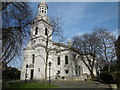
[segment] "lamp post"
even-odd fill
[[[25,82],[26,84],[27,73],[28,63],[26,66],[26,71],[25,78]]]
[[[50,76],[51,64],[53,64],[49,61],[48,65],[49,65],[49,83],[51,83],[51,79],[50,78],[52,76]]]

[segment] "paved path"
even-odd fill
[[[103,89],[107,88],[111,88],[110,87],[108,84],[104,84],[99,82],[93,81],[83,81],[85,82],[79,81],[52,81],[52,85],[53,84],[60,86],[56,88],[105,88]]]

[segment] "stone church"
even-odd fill
[[[52,41],[52,35],[50,36],[51,32],[52,34],[52,29],[53,29],[48,16],[47,15],[47,11],[48,7],[45,1],[42,1],[38,6],[38,14],[35,18],[32,25],[31,32],[31,37],[26,48],[24,48],[24,56],[22,66],[21,74],[21,78],[19,79],[23,80],[27,79],[28,80],[40,80],[45,78],[45,73],[46,57],[46,40],[50,41],[49,42],[47,45],[50,49],[50,46],[52,49],[49,53],[48,51],[49,57],[48,55],[47,71],[47,75],[48,79],[50,74],[51,79],[84,79],[86,78],[85,75],[90,75],[90,73],[88,69],[81,59],[80,58],[79,53],[70,46],[72,45],[67,45],[59,43]],[[96,75],[96,70],[94,67],[94,75]],[[50,35],[49,39],[46,38]],[[48,64],[52,63],[51,64],[51,65]],[[26,79],[25,77],[26,75]]]

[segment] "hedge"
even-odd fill
[[[120,83],[120,71],[112,72],[107,72],[103,71],[105,72],[101,72],[100,77],[101,80],[106,83],[112,83],[110,84],[115,83],[117,84]]]

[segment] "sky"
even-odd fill
[[[86,33],[88,33],[92,31],[94,27],[104,27],[108,29],[108,30],[112,32],[117,36],[118,34],[118,3],[116,2],[47,2],[48,8],[48,16],[60,16],[62,19],[64,23],[63,24],[64,36],[68,38],[66,39],[70,39],[74,36],[79,35]],[[35,17],[37,15],[38,11],[38,7],[37,7],[39,3],[33,2],[31,4],[32,11]]]
[[[64,32],[64,36],[67,37],[67,41],[68,40],[77,35],[81,35],[85,33],[89,33],[92,32],[94,27],[102,27],[106,28],[110,31],[114,33],[116,36],[117,38],[118,32],[118,3],[116,2],[47,2],[48,8],[48,16],[60,16],[64,22],[62,27],[63,27]],[[30,4],[32,12],[34,17],[38,14],[38,2],[31,2]],[[18,64],[14,63],[16,64],[11,63],[11,66],[17,65],[14,67],[21,68],[21,63],[23,62],[21,62]]]

